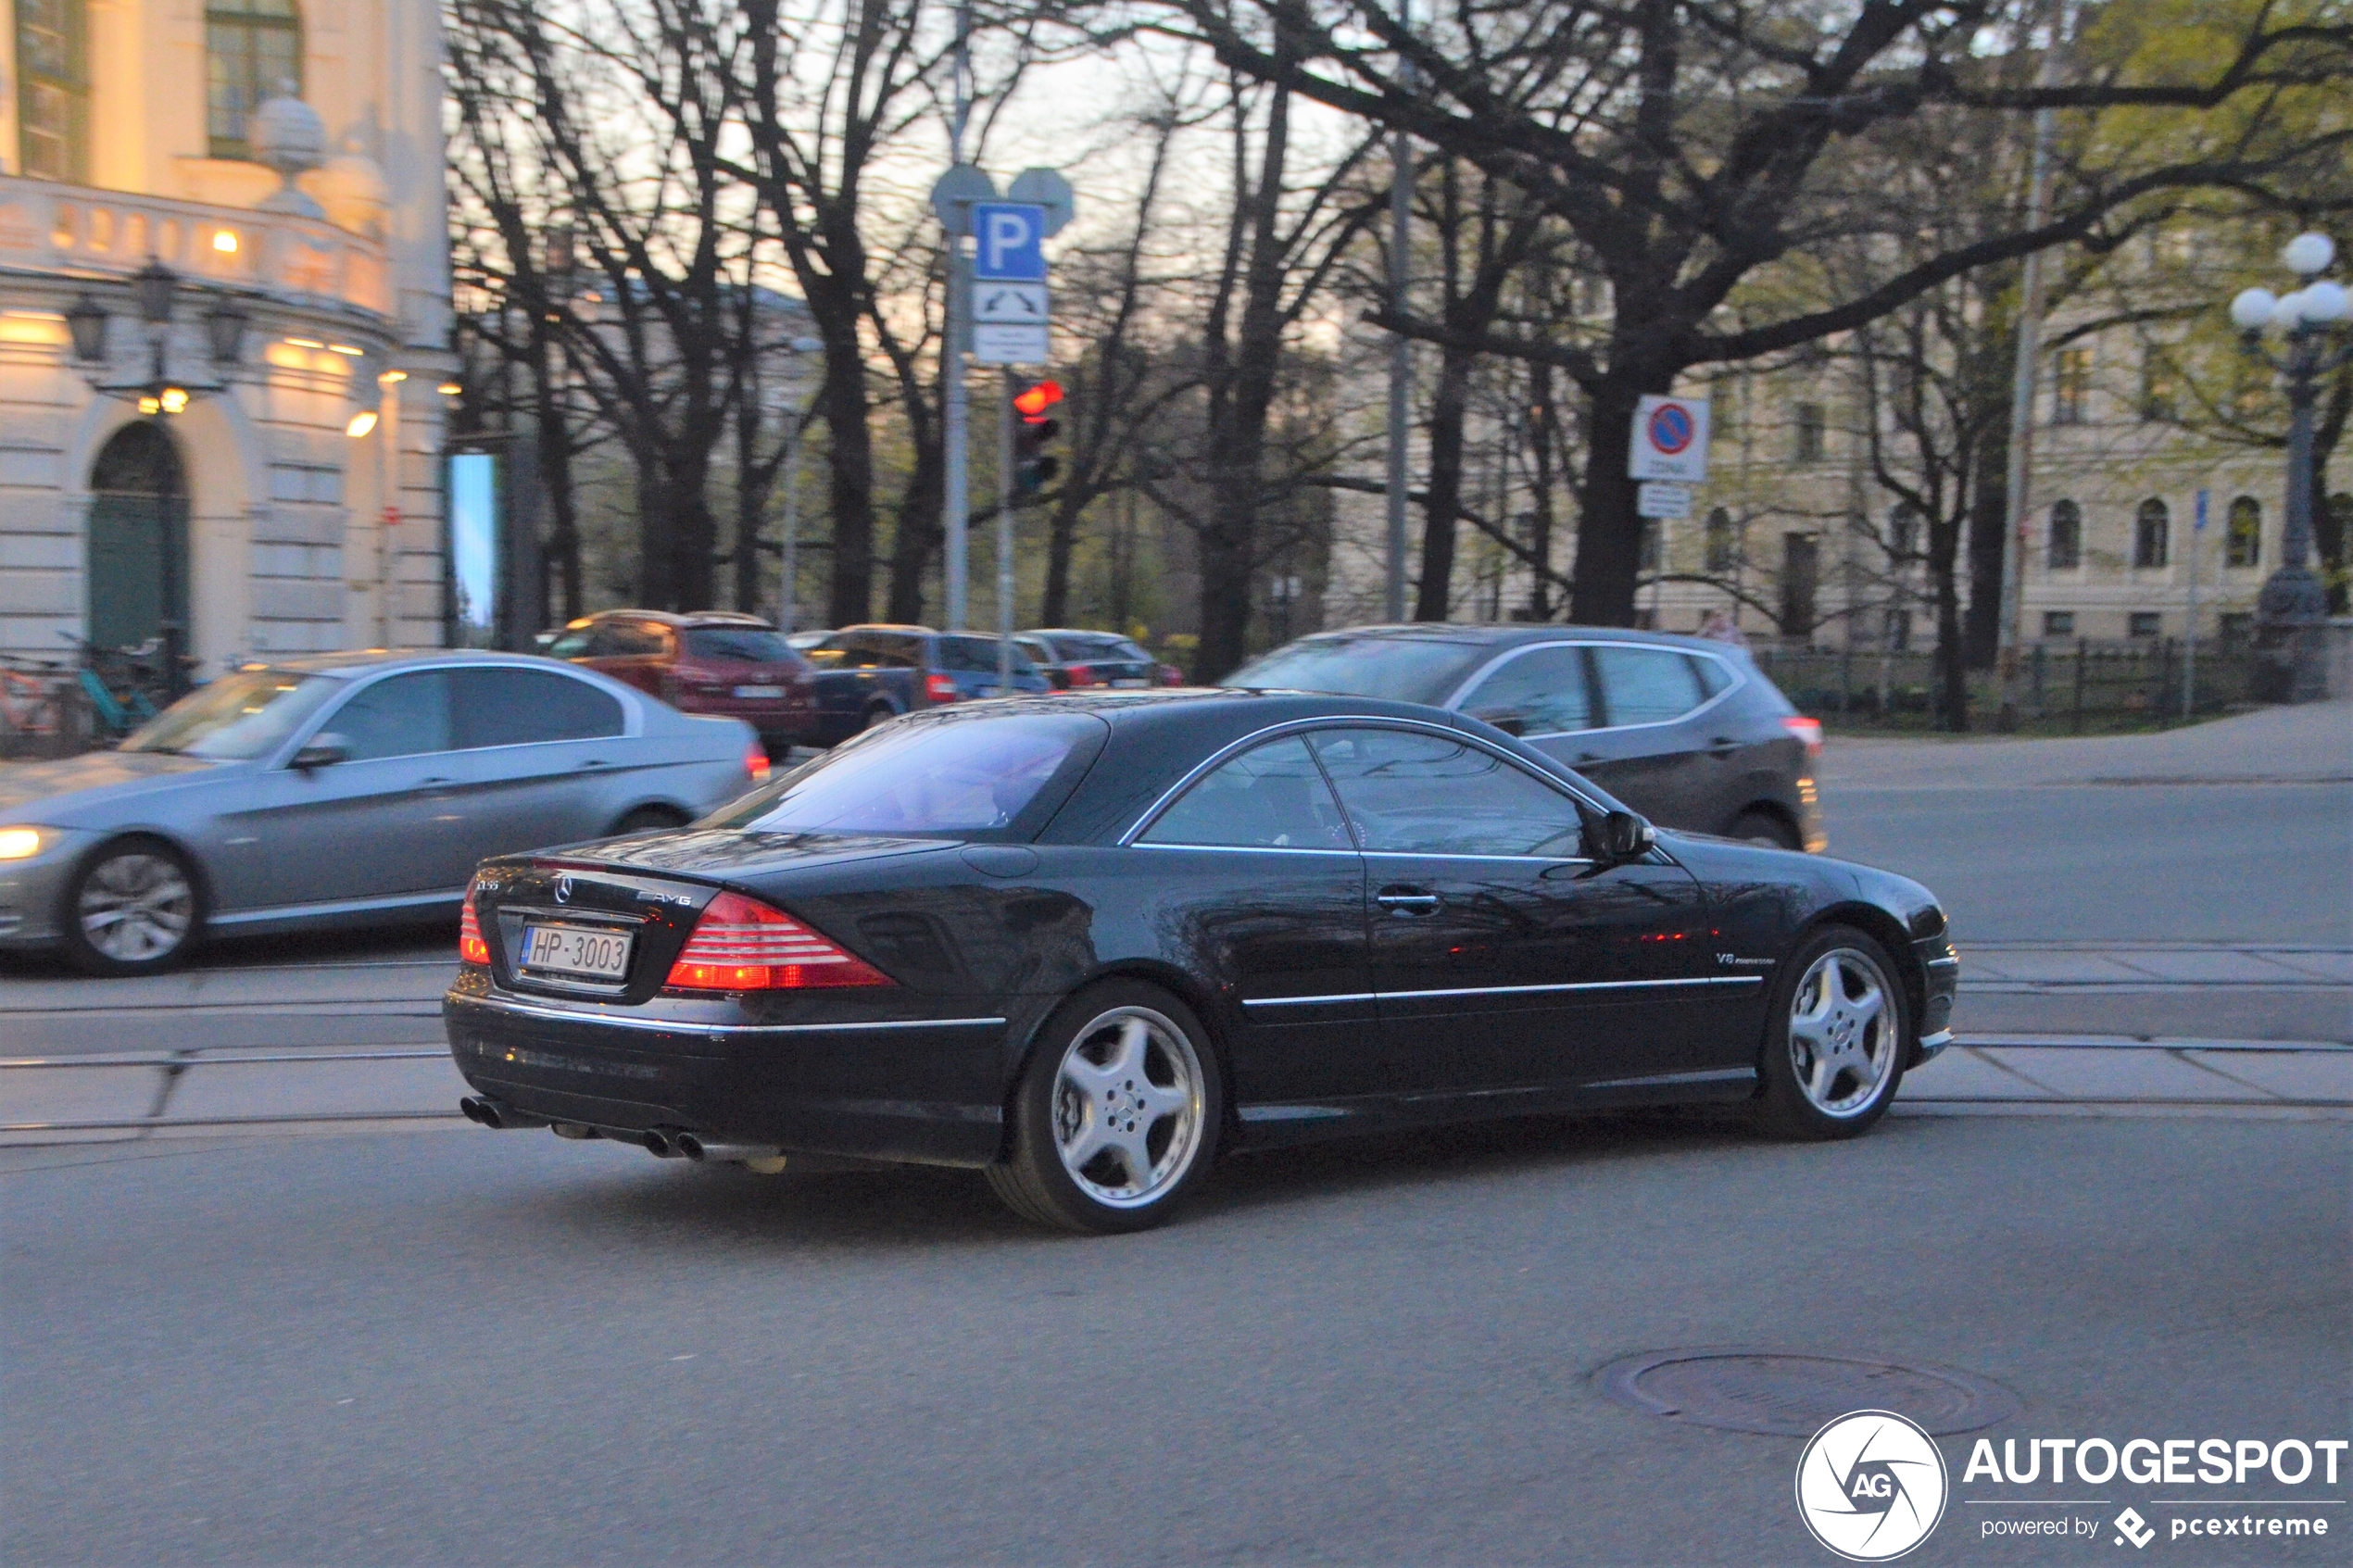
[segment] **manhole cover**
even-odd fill
[[[1635,1411],[1719,1429],[1768,1435],[1809,1436],[1833,1418],[1858,1410],[1885,1410],[1904,1415],[1932,1434],[1947,1435],[1979,1429],[2017,1413],[2018,1399],[1997,1385],[1944,1368],[1882,1361],[1736,1348],[1716,1348],[1641,1353],[1611,1363],[1595,1374],[1604,1398]]]

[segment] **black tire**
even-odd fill
[[[186,857],[162,839],[128,835],[104,844],[84,859],[63,891],[57,919],[67,957],[81,970],[97,975],[131,975],[161,972],[182,961],[201,937],[205,913],[202,884]]]
[[[685,814],[673,808],[656,805],[643,805],[635,808],[624,814],[611,831],[614,835],[626,834],[683,827],[688,820]]]
[[[1819,1141],[1858,1136],[1881,1117],[1898,1090],[1913,1038],[1909,999],[1894,960],[1875,938],[1856,928],[1829,924],[1811,933],[1782,965],[1769,1001],[1760,1070],[1761,1088],[1752,1109],[1760,1129],[1781,1138]],[[1878,997],[1876,1008],[1860,993],[1866,986]],[[1801,1010],[1816,1021],[1801,1031]]]
[[[898,710],[887,703],[875,703],[865,711],[861,726],[862,731],[873,729],[888,722],[900,716]]]
[[[1222,1073],[1209,1035],[1185,1003],[1159,987],[1130,980],[1091,985],[1067,1000],[1047,1023],[1013,1098],[1011,1158],[985,1172],[994,1191],[1013,1210],[1043,1226],[1090,1235],[1130,1233],[1159,1224],[1193,1190],[1214,1160],[1224,1111]],[[1125,1156],[1133,1149],[1148,1168],[1139,1178]],[[1064,1148],[1076,1145],[1076,1170]]]
[[[1725,836],[1792,850],[1803,850],[1804,845],[1795,828],[1780,813],[1763,808],[1750,808],[1739,813]]]

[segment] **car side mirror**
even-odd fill
[[[1597,834],[1603,856],[1613,864],[1639,859],[1652,848],[1655,841],[1655,830],[1647,820],[1638,814],[1623,810],[1611,810],[1600,821]]]
[[[323,731],[307,742],[296,751],[291,762],[293,768],[306,772],[344,762],[349,759],[351,753],[350,744],[343,735]]]

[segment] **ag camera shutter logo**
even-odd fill
[[[1843,1415],[1821,1428],[1807,1444],[1796,1471],[1795,1492],[1800,1514],[1810,1533],[1829,1550],[1851,1562],[1878,1562],[1898,1558],[1923,1541],[1940,1522],[1949,1498],[1949,1478],[1940,1449],[1922,1427],[1890,1411],[1864,1411]]]

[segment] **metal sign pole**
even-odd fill
[[[965,312],[970,308],[963,276],[963,235],[970,231],[968,206],[965,223],[948,225],[948,268],[942,344],[944,477],[944,621],[950,630],[967,625],[969,495],[968,450],[968,401],[963,354]],[[963,164],[964,141],[971,105],[971,69],[968,41],[972,26],[971,6],[968,0],[958,6],[953,76],[954,101],[950,157],[951,170]]]
[[[999,696],[1010,694],[1015,594],[1013,504],[1014,493],[1014,429],[1018,415],[1013,401],[1018,391],[1017,378],[1010,367],[1004,371],[999,415],[999,512],[997,531],[998,615],[1000,636],[999,658]]]

